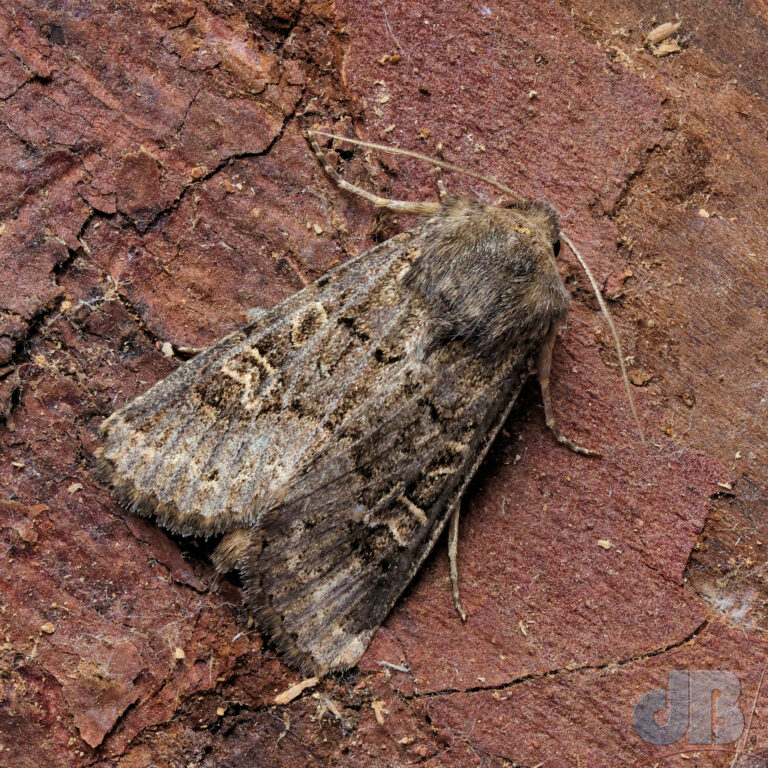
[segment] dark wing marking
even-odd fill
[[[421,236],[431,223],[427,222],[395,237],[333,270],[321,279],[258,317],[253,323],[219,341],[108,418],[101,426],[103,444],[97,455],[100,476],[112,485],[123,503],[141,514],[156,516],[162,525],[185,534],[208,535],[255,522],[260,512],[312,454],[331,442],[345,410],[360,396],[366,372],[370,386],[373,368],[404,351],[374,345],[370,340],[407,321],[408,310],[401,305],[400,280],[418,253]],[[416,329],[403,326],[395,337],[405,338]]]
[[[310,674],[346,668],[357,662],[376,631],[431,549],[465,487],[507,415],[525,377],[526,349],[510,349],[502,362],[479,359],[456,340],[424,359],[416,351],[383,375],[375,396],[361,400],[334,434],[334,442],[315,455],[286,486],[282,497],[261,515],[249,538],[252,543],[242,569],[249,599],[263,628],[293,664]]]

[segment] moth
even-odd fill
[[[238,570],[257,624],[290,664],[307,674],[320,675],[354,666],[403,590],[413,578],[450,520],[449,550],[454,599],[462,615],[456,576],[458,513],[461,496],[508,415],[533,363],[539,379],[547,424],[561,444],[590,455],[559,432],[551,407],[549,379],[553,348],[570,301],[555,262],[562,237],[556,210],[548,203],[521,199],[503,208],[446,193],[440,180],[440,202],[411,202],[385,199],[345,182],[327,162],[311,131],[310,144],[330,175],[343,189],[369,199],[377,208],[422,216],[421,223],[353,258],[205,350],[103,422],[97,469],[124,505],[175,532],[202,537],[222,536],[212,557],[219,571]]]

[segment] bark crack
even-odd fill
[[[415,699],[432,698],[449,695],[485,692],[505,692],[530,681],[546,678],[550,678],[582,672],[597,672],[610,668],[619,668],[643,661],[692,643],[704,632],[710,623],[708,619],[704,619],[690,634],[678,641],[639,655],[617,661],[612,661],[597,665],[586,665],[570,668],[561,668],[544,672],[530,674],[502,684],[493,686],[476,686],[460,689],[445,689],[422,693],[417,693],[404,697],[408,700]]]

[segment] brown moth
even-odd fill
[[[345,189],[364,196],[381,208],[424,216],[421,223],[345,263],[196,356],[102,423],[98,470],[126,506],[176,532],[203,537],[223,535],[213,557],[219,570],[238,569],[258,625],[291,664],[312,675],[353,666],[452,518],[449,553],[456,605],[462,615],[456,583],[456,540],[460,498],[511,409],[533,362],[539,377],[547,423],[561,443],[588,455],[558,432],[549,395],[549,371],[556,334],[568,311],[568,295],[554,263],[561,237],[557,213],[549,203],[521,200],[502,209],[469,198],[441,195],[441,202],[417,203],[387,200],[345,183],[324,160],[311,132],[310,141],[332,177]]]

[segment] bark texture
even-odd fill
[[[765,258],[768,154],[768,10],[763,2],[527,2],[255,0],[159,0],[155,2],[8,0],[0,10],[0,397],[4,414],[0,464],[0,766],[28,767],[511,765],[638,765],[687,750],[658,764],[729,766],[736,745],[647,745],[632,728],[632,710],[642,693],[667,686],[671,669],[723,669],[738,674],[746,729],[735,765],[756,766],[768,757],[768,689],[755,699],[765,660],[768,620],[766,487],[768,483],[768,271]],[[608,336],[582,273],[564,247],[560,263],[574,303],[553,367],[553,397],[563,431],[605,454],[601,460],[581,458],[556,445],[546,430],[537,391],[529,386],[465,499],[459,556],[466,624],[453,611],[444,543],[395,608],[355,672],[326,679],[285,707],[272,700],[299,679],[251,629],[238,584],[215,576],[204,548],[125,513],[91,474],[97,426],[105,416],[175,368],[174,346],[204,346],[244,323],[248,308],[271,306],[370,244],[411,225],[411,219],[377,216],[370,206],[335,189],[312,157],[301,128],[314,124],[433,154],[442,143],[446,160],[497,176],[526,195],[551,201],[595,270],[622,333],[648,443],[638,442]],[[411,160],[355,153],[346,177],[396,198],[436,198],[432,171]],[[644,43],[648,30],[679,17],[679,52],[662,57]],[[493,192],[477,182],[448,176],[448,189],[493,200]]]

